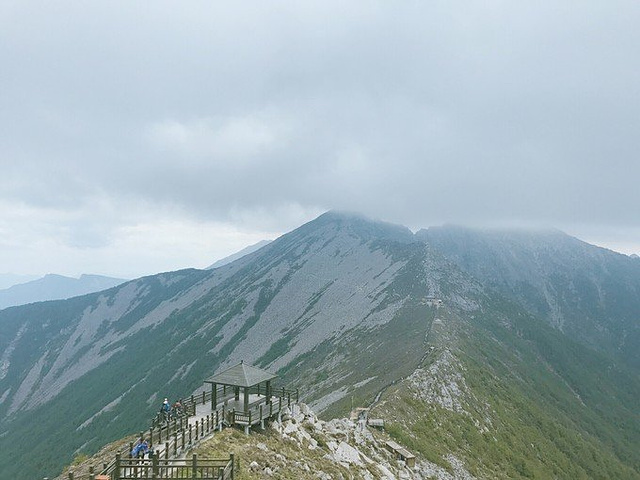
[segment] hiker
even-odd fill
[[[161,408],[161,413],[163,414],[165,421],[169,421],[171,413],[171,406],[166,397]]]
[[[180,400],[178,400],[174,403],[173,408],[173,409],[175,416],[179,418],[183,414],[182,405]]]
[[[140,439],[133,448],[131,452],[131,457],[134,458],[144,458],[144,457],[149,451],[149,445],[147,441],[145,440],[140,441]]]

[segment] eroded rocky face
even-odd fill
[[[553,414],[567,424],[577,424],[574,414],[597,419],[603,405],[616,418],[634,419],[628,410],[637,381],[606,360],[581,350],[557,330],[550,333],[527,301],[522,295],[530,291],[519,281],[531,277],[530,286],[546,285],[553,302],[542,304],[565,308],[581,286],[577,276],[561,296],[556,277],[544,277],[567,269],[577,257],[588,263],[590,257],[582,247],[571,253],[572,241],[553,251],[557,261],[547,262],[532,238],[502,251],[503,242],[494,244],[484,262],[476,250],[464,256],[465,242],[452,244],[453,254],[431,238],[426,240],[404,228],[330,213],[298,229],[249,255],[213,271],[186,270],[137,279],[110,291],[61,302],[44,303],[0,311],[0,469],[12,468],[11,460],[27,449],[37,455],[46,451],[62,465],[78,450],[94,451],[122,433],[144,429],[158,407],[158,398],[183,396],[200,389],[203,381],[222,367],[241,360],[279,372],[283,384],[300,389],[301,398],[327,417],[344,414],[353,400],[367,405],[398,384],[409,393],[405,405],[433,407],[456,417],[455,429],[469,428],[468,422],[483,435],[496,426],[493,401],[480,389],[506,378],[503,391],[517,385],[510,395],[526,392],[525,400],[554,386],[553,396],[534,398],[541,405],[561,405]],[[602,283],[597,295],[579,297],[582,309],[592,297],[598,306],[634,305],[633,285],[618,290]],[[599,253],[587,269],[589,281],[603,271],[608,283],[619,271],[632,276],[635,268],[615,262],[616,269],[608,269],[609,254]],[[635,341],[630,317],[622,315],[620,331],[629,346]],[[455,461],[445,460],[449,454],[461,459],[462,453],[440,447],[436,459],[455,471]],[[504,271],[503,287],[523,287],[510,296],[496,292],[494,280]],[[590,420],[576,438],[593,438],[610,429],[589,430]],[[613,395],[603,397],[592,386],[593,377]],[[527,414],[529,419],[549,409],[533,404]],[[35,479],[51,472],[15,472]],[[349,458],[350,450],[343,446],[338,456]],[[473,349],[468,353],[460,346],[462,338]],[[618,444],[616,438],[608,437],[602,445]],[[611,309],[607,322],[616,320]],[[473,384],[479,376],[486,384]],[[594,325],[587,316],[586,329]],[[588,446],[602,450],[597,442]],[[582,406],[571,404],[578,397]]]

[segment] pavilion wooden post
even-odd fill
[[[211,412],[216,411],[216,424],[220,425],[228,420],[232,425],[239,419],[243,425],[246,417],[251,414],[251,394],[257,392],[259,397],[266,396],[265,401],[257,403],[269,403],[269,413],[277,409],[272,406],[274,394],[278,396],[279,391],[274,387],[272,381],[278,376],[269,372],[247,364],[242,361],[240,363],[208,378],[204,381],[211,384]],[[222,412],[222,419],[218,419],[217,404],[223,399],[225,404],[227,399],[232,401],[233,405],[223,405]],[[266,416],[267,409],[263,407],[260,417]],[[222,398],[218,393],[217,389],[218,385],[222,386],[221,392]],[[287,400],[286,393],[283,387],[282,398]],[[210,423],[214,421],[213,413],[209,419]],[[238,414],[238,419],[234,418],[236,410]],[[258,414],[256,406],[254,416]],[[231,393],[231,398],[226,397]]]

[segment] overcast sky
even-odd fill
[[[186,267],[203,267],[256,241],[277,236],[330,209],[349,210],[415,228],[446,223],[480,226],[549,226],[625,253],[640,251],[640,1],[547,1],[289,1],[223,2],[53,1],[3,0],[0,4],[0,273],[77,275],[91,272],[128,278]]]

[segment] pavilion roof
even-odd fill
[[[243,362],[241,362],[205,380],[205,383],[215,383],[221,385],[249,387],[277,378],[277,375],[271,373]]]

